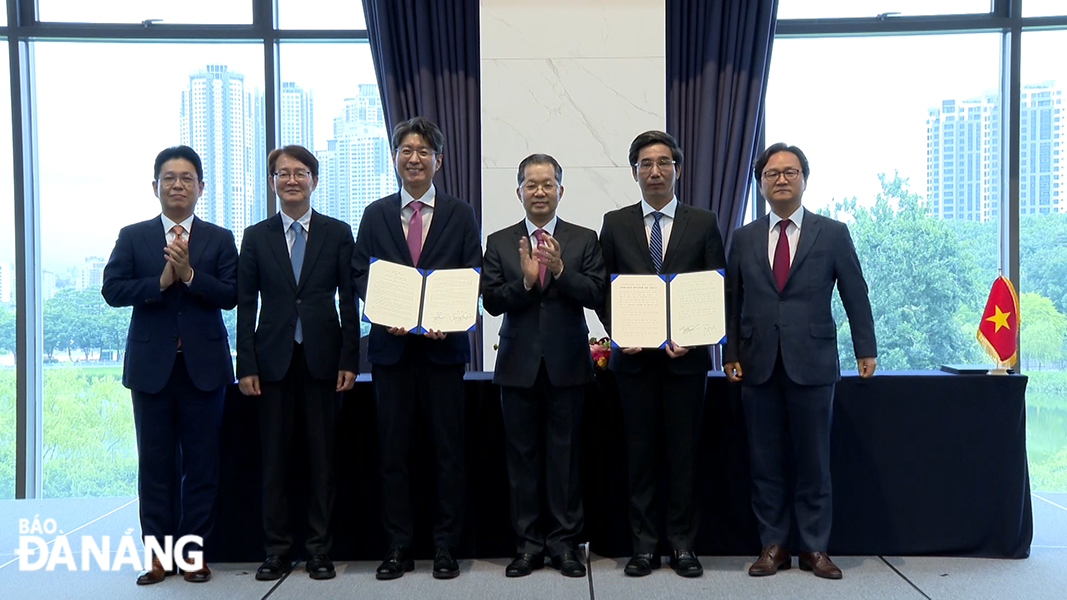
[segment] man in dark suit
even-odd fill
[[[699,577],[704,571],[693,550],[699,519],[694,466],[702,421],[707,372],[711,365],[708,346],[684,348],[671,342],[663,349],[623,348],[611,354],[610,363],[617,376],[627,442],[630,497],[630,521],[634,553],[624,569],[628,576],[644,576],[660,566],[660,524],[653,511],[657,492],[655,462],[659,445],[665,446],[667,478],[665,540],[671,548],[670,566],[682,577]],[[600,237],[607,274],[661,274],[705,271],[725,268],[725,255],[715,213],[678,203],[674,190],[684,157],[675,138],[662,131],[648,131],[634,138],[628,154],[633,176],[642,191],[642,202],[606,213]],[[610,333],[610,286],[601,318]]]
[[[767,148],[756,161],[753,173],[772,212],[735,232],[728,265],[729,315],[724,370],[731,381],[741,381],[753,483],[752,500],[763,548],[759,559],[748,569],[751,576],[771,575],[792,565],[787,545],[791,522],[784,462],[787,441],[791,441],[796,477],[792,495],[800,539],[800,569],[812,570],[818,577],[841,579],[841,572],[826,554],[832,519],[830,467],[830,435],[834,385],[841,375],[837,349],[837,327],[831,315],[831,297],[835,281],[848,316],[860,377],[870,377],[876,369],[876,345],[872,314],[860,265],[846,225],[803,209],[801,203],[809,173],[808,160],[799,148],[779,143]]]
[[[131,389],[138,450],[138,485],[141,527],[145,539],[152,538],[163,547],[164,536],[208,536],[214,523],[214,508],[219,479],[219,444],[225,389],[234,379],[227,334],[220,311],[234,308],[237,295],[237,255],[233,233],[193,216],[195,205],[204,188],[202,161],[192,148],[180,146],[165,149],[156,156],[152,188],[162,207],[161,216],[123,228],[103,273],[102,295],[110,306],[133,306],[124,361],[123,385]],[[139,585],[161,582],[166,574],[157,557],[136,578]],[[212,574],[205,563],[201,569],[184,572],[186,582],[207,582]],[[180,455],[180,488],[174,468]]]
[[[417,413],[429,420],[437,475],[437,514],[433,537],[436,550],[432,575],[440,580],[458,576],[460,567],[452,555],[461,539],[466,479],[464,457],[465,434],[464,366],[471,359],[468,334],[431,330],[421,335],[410,334],[406,329],[372,325],[367,349],[376,394],[382,488],[383,523],[389,550],[376,575],[379,580],[395,579],[414,568],[411,552],[413,521],[409,468],[412,428]],[[431,180],[442,163],[443,136],[439,128],[425,117],[416,117],[395,126],[391,139],[396,170],[402,182],[402,191],[372,202],[365,211],[359,228],[353,261],[357,293],[365,301],[371,257],[423,269],[481,267],[480,231],[471,205],[436,189]]]
[[[318,159],[302,146],[291,145],[272,151],[268,157],[269,184],[277,195],[281,212],[245,230],[239,262],[238,311],[237,327],[238,347],[237,366],[240,390],[247,395],[260,397],[260,424],[263,476],[263,520],[267,558],[257,571],[256,580],[276,580],[290,570],[293,538],[288,520],[287,492],[288,466],[293,448],[294,423],[303,426],[307,452],[303,459],[308,478],[307,534],[305,540],[306,570],[312,579],[330,579],[336,574],[328,554],[332,542],[329,527],[334,498],[334,418],[340,393],[353,387],[358,366],[359,323],[352,289],[351,260],[354,245],[350,225],[311,210],[310,197],[318,182]]]
[[[482,289],[484,309],[492,315],[504,314],[493,382],[500,385],[506,437],[512,525],[518,538],[516,558],[504,570],[507,577],[522,577],[543,566],[546,551],[553,566],[566,576],[581,577],[587,573],[575,545],[583,523],[579,470],[579,431],[586,384],[594,380],[583,307],[595,309],[602,304],[606,279],[601,251],[594,231],[560,220],[555,212],[564,192],[561,167],[553,157],[535,153],[519,163],[517,193],[526,212],[525,220],[489,236],[483,264]],[[540,498],[544,495],[547,505],[542,511]]]

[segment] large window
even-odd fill
[[[340,0],[276,1],[272,7],[249,0],[193,0],[180,4],[141,0],[89,3],[78,0],[38,0],[32,20],[6,27],[6,9],[0,12],[0,33],[20,40],[26,59],[20,72],[25,126],[21,139],[12,141],[9,92],[0,95],[0,165],[15,176],[0,179],[0,193],[40,219],[0,218],[0,499],[15,496],[15,448],[22,442],[31,454],[26,495],[52,497],[136,494],[136,459],[129,391],[120,384],[130,310],[107,307],[100,294],[102,272],[121,227],[157,216],[161,210],[151,188],[153,158],[163,147],[190,144],[203,158],[205,190],[196,207],[198,217],[233,230],[239,246],[245,228],[276,212],[267,184],[266,155],[270,148],[297,142],[315,151],[324,163],[315,207],[350,222],[355,230],[369,194],[380,196],[395,190],[378,92],[360,3]],[[40,245],[29,251],[30,280],[42,293],[26,315],[15,315],[15,229],[26,224]],[[43,320],[41,355],[15,346],[16,322]],[[33,149],[23,157],[34,177],[27,181],[25,198],[15,193],[21,172],[12,169],[11,150],[20,146]],[[14,422],[20,405],[41,433],[40,452],[20,434]],[[40,362],[41,381],[30,368],[25,393],[18,393],[17,361]],[[4,88],[9,80],[6,42],[1,57]],[[235,344],[233,311],[225,312],[232,348]],[[264,62],[274,48],[281,64]]]
[[[39,42],[34,44],[42,265],[54,282],[43,296],[44,333],[43,492],[46,497],[136,494],[136,451],[129,393],[121,384],[122,362],[130,309],[112,309],[99,294],[103,269],[121,226],[155,217],[161,210],[151,188],[153,157],[163,148],[183,143],[195,147],[204,162],[205,191],[195,210],[200,217],[233,230],[238,235],[265,216],[265,149],[263,143],[263,61],[261,46],[252,45]],[[107,94],[76,92],[101,89],[101,65],[107,65]]]
[[[0,499],[12,499],[15,493],[16,409],[17,384],[15,370],[16,312],[15,242],[14,215],[11,203],[0,202],[0,238]],[[0,78],[4,79],[0,87],[0,172],[11,174],[13,170],[11,155],[11,120],[3,117],[10,114],[8,53],[6,40],[0,39],[3,43],[0,52]],[[13,198],[12,176],[0,177],[0,198]]]
[[[1025,32],[1022,41],[1022,70],[1020,193],[1019,219],[1020,235],[1020,287],[1021,366],[1030,378],[1027,390],[1027,444],[1033,489],[1037,491],[1067,491],[1067,328],[1067,64],[1058,58],[1067,43],[1067,31]]]
[[[996,277],[998,195],[1000,174],[998,37],[995,33],[941,36],[784,39],[775,41],[768,91],[766,127],[768,144],[783,140],[805,151],[812,168],[803,204],[848,223],[868,282],[879,345],[879,367],[886,370],[937,369],[941,363],[977,362],[982,358],[973,337],[984,303],[982,288]],[[843,358],[853,356],[849,329],[843,325],[838,335]],[[949,54],[968,57],[949,68],[930,57]],[[838,303],[834,308],[839,324],[846,321]],[[843,368],[853,368],[852,361],[842,360]]]
[[[1020,359],[1016,367],[1027,375],[1027,442],[1033,491],[1067,491],[1067,187],[1067,108],[1064,102],[1067,69],[1060,57],[1067,42],[1067,4],[1059,0],[954,0],[888,3],[881,0],[851,2],[780,0],[778,31],[768,89],[766,124],[767,142],[788,141],[807,151],[813,170],[804,203],[849,223],[871,290],[882,369],[926,369],[953,362],[991,363],[974,341],[981,311],[999,267],[1017,281],[1020,306]],[[846,326],[840,329],[839,344],[843,357],[852,355]],[[1022,86],[1015,97],[1002,96],[1017,71]],[[1021,53],[1010,54],[1012,37],[1021,31]],[[1018,108],[1019,128],[1011,129],[1012,108]],[[967,20],[936,15],[971,13]],[[840,322],[845,318],[838,304],[834,311]],[[1019,171],[1018,183],[1005,175]],[[835,22],[834,17],[851,17],[856,20]],[[1021,7],[1022,20],[1011,17]]]

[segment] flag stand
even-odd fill
[[[1007,368],[1002,366],[998,366],[988,371],[986,375],[1009,375],[1009,372]]]

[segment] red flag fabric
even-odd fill
[[[1015,363],[1017,356],[1017,344],[1019,303],[1014,288],[1007,278],[1001,275],[994,281],[978,328],[977,337],[978,341],[994,359],[1009,366]]]

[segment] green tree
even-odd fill
[[[1025,362],[1024,368],[1039,368],[1063,360],[1064,340],[1067,335],[1067,316],[1058,311],[1051,300],[1035,292],[1025,292],[1019,297],[1020,307],[1019,321],[1022,351]]]
[[[58,290],[54,297],[44,302],[44,334],[45,350],[51,358],[56,350],[69,353],[75,349],[82,349],[88,357],[90,349],[117,350],[123,347],[131,311],[130,307],[116,308],[108,307],[97,289],[75,290],[70,288]]]
[[[908,189],[908,180],[895,173],[891,179],[879,173],[880,191],[871,207],[860,206],[854,197],[836,205],[832,215],[851,217],[850,229],[869,289],[879,349],[879,366],[889,370],[937,368],[941,363],[959,362],[974,358],[977,345],[963,334],[962,316],[974,311],[973,323],[977,323],[982,295],[978,281],[979,269],[974,257],[946,223],[928,215],[926,205],[917,194]],[[843,356],[854,355],[844,312],[838,300],[834,303],[835,318],[842,324],[839,330],[839,347]]]
[[[15,353],[16,329],[15,313],[4,307],[0,307],[0,354],[8,352]]]
[[[1050,299],[1059,312],[1067,315],[1067,212],[1041,215],[1024,215],[1020,220],[1020,291],[1037,292]]]

